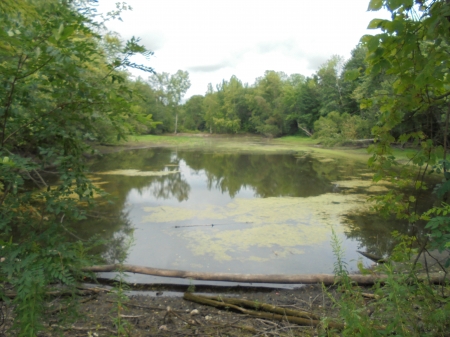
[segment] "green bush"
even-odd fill
[[[320,117],[314,124],[314,128],[315,132],[313,137],[320,140],[326,145],[334,145],[343,143],[347,141],[365,138],[370,136],[370,123],[359,116],[355,115],[350,115],[346,113],[340,114],[334,110],[325,117]]]

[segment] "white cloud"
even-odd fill
[[[133,11],[122,13],[123,22],[117,21],[107,24],[110,29],[116,31],[126,39],[134,35],[140,37],[147,48],[155,51],[155,55],[148,61],[136,59],[153,67],[156,71],[173,73],[180,69],[189,71],[192,85],[186,96],[204,94],[208,83],[216,84],[235,75],[244,82],[253,83],[256,77],[262,76],[265,70],[285,71],[287,74],[298,73],[308,76],[315,72],[320,65],[336,53],[348,58],[362,35],[370,33],[366,28],[371,19],[377,17],[388,18],[387,13],[375,12],[366,12],[369,0],[258,0],[230,0],[226,1],[206,0],[128,0],[127,3],[133,7]],[[99,11],[105,12],[113,8],[116,0],[100,0]]]

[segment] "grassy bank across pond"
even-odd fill
[[[219,152],[280,153],[294,153],[315,152],[326,156],[339,157],[343,156],[362,161],[368,161],[369,155],[365,148],[346,147],[326,148],[319,144],[318,140],[307,137],[288,136],[279,138],[268,138],[252,135],[221,135],[202,133],[198,134],[183,134],[151,135],[129,136],[128,141],[117,146],[119,149],[134,148],[161,147],[170,147],[200,149],[207,149]]]
[[[170,147],[200,149],[207,149],[218,152],[257,153],[281,153],[304,152],[314,152],[319,153],[325,156],[336,157],[349,157],[355,160],[366,161],[371,157],[366,146],[361,147],[347,146],[326,147],[320,144],[319,140],[308,137],[288,136],[277,138],[267,138],[259,136],[246,134],[230,135],[221,135],[205,133],[187,134],[148,135],[129,136],[127,141],[109,146],[99,145],[95,146],[100,152],[105,153],[113,152],[130,149],[157,147]],[[417,153],[417,149],[408,148],[404,149],[400,148],[393,148],[393,155],[402,163],[407,164],[413,156]]]

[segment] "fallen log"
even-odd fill
[[[387,260],[382,257],[380,257],[370,253],[357,250],[358,253],[371,260],[374,262],[382,264],[387,262]]]
[[[212,281],[238,282],[255,283],[297,284],[311,284],[322,283],[326,285],[331,285],[335,283],[336,279],[335,275],[329,274],[293,275],[273,274],[269,275],[261,274],[242,274],[220,273],[194,272],[178,270],[162,269],[140,266],[124,264],[113,264],[111,265],[100,265],[83,268],[83,271],[92,272],[114,272],[118,271],[165,277],[180,278],[197,280]],[[372,285],[377,282],[383,282],[388,276],[375,273],[374,275],[348,275],[350,280],[360,285]],[[445,282],[445,274],[434,273],[429,275],[431,283],[439,284]],[[428,275],[424,274],[419,276],[419,278],[426,280]]]
[[[313,135],[314,134],[307,129],[307,128],[302,125],[298,123],[296,124],[298,124],[298,128],[304,132],[305,132],[305,133],[308,137],[312,137]]]
[[[284,315],[299,317],[316,320],[320,320],[319,316],[307,311],[284,308],[265,303],[263,303],[247,300],[234,298],[215,296],[202,296],[202,297],[220,302],[236,305],[249,308],[255,310],[260,310],[274,313]]]
[[[324,323],[323,321],[305,318],[272,313],[268,312],[264,312],[245,309],[236,305],[229,303],[216,301],[205,297],[204,296],[194,295],[190,293],[185,293],[183,297],[186,300],[205,305],[207,305],[219,308],[229,309],[233,309],[242,313],[252,316],[272,320],[283,321],[287,321],[291,323],[295,323],[300,325],[313,326],[317,326]],[[325,324],[330,328],[342,330],[344,328],[344,324],[333,322],[329,322]]]

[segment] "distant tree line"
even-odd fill
[[[316,73],[309,77],[298,74],[288,75],[282,72],[267,71],[251,85],[244,83],[235,76],[216,85],[209,84],[205,95],[196,95],[189,98],[184,104],[180,103],[182,96],[189,87],[189,76],[187,72],[178,71],[174,76],[164,73],[150,76],[148,82],[140,78],[134,83],[135,87],[146,88],[145,92],[148,104],[145,109],[157,123],[145,132],[156,133],[198,131],[212,133],[251,133],[271,137],[286,135],[300,135],[318,137],[325,143],[333,144],[355,139],[373,138],[371,130],[379,122],[382,97],[393,97],[395,83],[400,79],[398,75],[381,68],[377,71],[367,71],[370,62],[367,44],[362,42],[352,50],[350,59],[346,60],[336,54],[319,67]],[[422,131],[430,138],[442,139],[441,108],[435,108],[424,115],[412,114],[392,130],[394,138],[405,132]],[[178,89],[176,83],[183,84]]]

